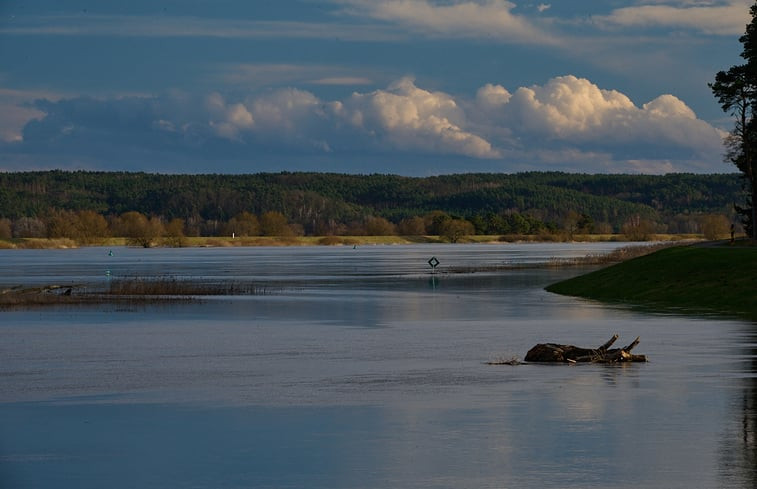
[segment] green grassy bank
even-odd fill
[[[714,312],[757,320],[757,247],[723,245],[719,246],[683,246],[664,249],[651,254],[630,260],[571,279],[548,286],[546,290],[559,294],[582,297],[606,302],[619,303],[647,307],[654,310],[681,310],[693,313]]]

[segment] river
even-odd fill
[[[566,488],[753,488],[757,482],[757,335],[754,323],[722,318],[649,313],[551,294],[543,286],[584,271],[576,268],[505,267],[608,252],[622,243],[592,244],[505,244],[252,248],[0,250],[0,287],[48,284],[100,287],[119,277],[156,277],[254,283],[259,294],[163,304],[113,304],[4,310],[0,318],[0,488]],[[598,347],[617,332],[623,345],[641,336],[636,353],[648,355],[649,363],[624,365],[487,365],[490,360],[522,358],[532,345],[546,341]]]

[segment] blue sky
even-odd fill
[[[741,62],[739,38],[748,22],[750,1],[667,0],[611,1],[399,0],[135,0],[129,1],[1,0],[0,9],[0,171],[51,169],[143,171],[165,173],[245,173],[265,171],[320,171],[358,173],[391,173],[416,176],[469,172],[559,171],[601,173],[735,172],[735,168],[722,162],[722,136],[732,127],[707,88],[716,72]]]

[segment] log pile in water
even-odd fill
[[[630,344],[622,348],[610,349],[611,345],[619,338],[616,333],[609,341],[595,349],[582,348],[570,345],[548,343],[535,345],[526,355],[525,362],[573,363],[581,363],[585,362],[600,363],[643,362],[647,361],[645,356],[632,354],[631,350],[640,342],[638,337]]]

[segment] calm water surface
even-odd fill
[[[757,336],[755,324],[711,318],[647,314],[549,294],[542,287],[582,271],[539,268],[490,272],[472,270],[606,252],[618,244],[500,244],[285,248],[165,249],[93,248],[74,250],[0,250],[0,287],[33,284],[102,286],[114,278],[153,276],[256,283],[265,295],[213,298],[201,302],[153,306],[110,305],[1,311],[0,323],[0,488],[593,488],[611,486],[625,488],[753,488],[757,482]],[[641,335],[637,352],[648,355],[650,363],[621,366],[489,366],[486,361],[522,356],[535,343],[549,341],[598,346],[617,332],[623,345]],[[434,274],[426,261],[434,255],[441,261]]]

